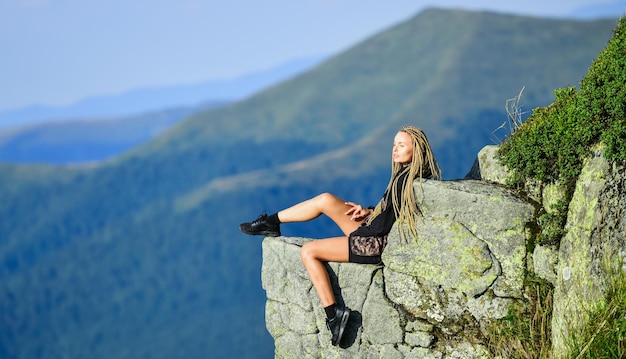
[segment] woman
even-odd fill
[[[309,221],[325,213],[343,230],[344,236],[308,242],[301,247],[301,259],[318,294],[327,316],[326,325],[332,334],[332,345],[339,345],[350,314],[350,309],[336,303],[329,276],[324,265],[325,262],[346,262],[376,264],[381,262],[381,254],[387,242],[387,237],[394,223],[398,219],[406,223],[414,237],[416,233],[415,221],[419,213],[412,181],[417,178],[440,178],[440,170],[434,157],[429,143],[423,131],[413,126],[407,126],[400,129],[394,139],[392,155],[392,175],[382,199],[377,206],[367,208],[351,202],[347,202],[332,194],[324,193],[271,215],[262,215],[254,221],[240,224],[240,231],[252,235],[280,236],[280,223]]]

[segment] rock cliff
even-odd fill
[[[626,202],[621,195],[626,180],[623,167],[609,166],[601,152],[587,161],[576,190],[568,218],[568,231],[559,248],[528,246],[532,228],[536,225],[536,209],[552,200],[541,186],[529,200],[523,200],[502,186],[508,172],[493,160],[494,147],[488,146],[480,152],[474,168],[465,180],[416,182],[413,186],[422,186],[420,202],[423,217],[418,224],[418,239],[403,244],[398,231],[406,230],[402,223],[396,223],[390,235],[381,266],[344,263],[327,263],[337,299],[354,310],[341,347],[332,347],[322,307],[299,257],[299,246],[312,239],[280,237],[264,239],[262,281],[267,294],[266,325],[275,342],[275,357],[281,358],[488,358],[489,323],[507,316],[512,308],[524,306],[524,278],[530,270],[554,284],[555,292],[552,325],[553,355],[561,358],[567,350],[565,342],[572,329],[585,324],[579,308],[602,299],[602,260],[614,261],[625,256],[626,248],[624,242]]]

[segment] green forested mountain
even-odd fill
[[[351,48],[310,71],[235,104],[195,114],[151,142],[95,167],[69,167],[0,165],[0,308],[3,324],[0,328],[0,357],[140,358],[272,357],[273,344],[264,327],[264,294],[260,286],[260,239],[239,234],[237,224],[253,218],[263,210],[272,211],[322,191],[330,191],[363,204],[374,204],[382,193],[389,174],[391,142],[398,128],[409,123],[426,130],[447,179],[461,177],[468,171],[479,148],[492,142],[492,132],[506,120],[505,102],[525,87],[522,105],[527,110],[552,102],[554,88],[577,84],[599,51],[604,47],[617,20],[573,21],[430,9]],[[337,233],[326,220],[284,227],[283,234],[319,237]]]

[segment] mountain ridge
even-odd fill
[[[444,142],[451,130],[440,124],[448,119],[466,115],[468,108],[456,107],[457,103],[470,104],[475,112],[477,102],[490,111],[499,111],[502,119],[492,130],[505,120],[504,104],[507,99],[517,95],[521,88],[525,87],[524,103],[535,107],[548,104],[552,99],[552,89],[572,84],[563,78],[579,79],[593,59],[573,50],[578,42],[589,39],[579,39],[571,33],[576,26],[590,27],[585,33],[596,33],[590,29],[595,25],[608,29],[610,21],[591,21],[538,19],[482,12],[478,13],[429,9],[403,23],[369,39],[320,65],[315,69],[241,102],[215,111],[201,112],[190,117],[184,126],[179,126],[155,141],[130,153],[137,153],[162,149],[191,147],[207,141],[221,142],[230,137],[265,143],[286,133],[306,143],[323,141],[338,146],[355,139],[391,119],[397,128],[408,122],[415,123],[415,114],[426,114],[430,120],[416,120],[427,132],[436,146]],[[513,21],[521,28],[531,27],[529,23],[541,25],[527,38],[542,34],[550,24],[560,23],[562,36],[567,36],[567,43],[552,53],[534,57],[532,63],[521,62],[521,66],[499,63],[497,59],[489,59],[482,67],[482,73],[475,75],[480,67],[473,63],[454,69],[453,74],[436,58],[425,64],[418,51],[455,51],[461,59],[465,54],[447,40],[459,33],[468,36],[467,27],[496,22],[499,31]],[[469,89],[465,96],[472,96],[471,102],[445,98],[450,89],[444,86],[452,81],[432,75],[438,69],[461,87],[466,83],[480,85],[489,78],[497,78],[493,85],[498,87],[489,92],[490,98]],[[550,61],[552,66],[559,66],[559,55],[566,51],[577,58],[567,60],[577,62],[577,74],[542,73],[549,78],[550,86],[535,86],[542,80],[534,74],[543,61]],[[402,36],[410,41],[416,34],[420,36],[408,52],[414,52],[399,62],[398,50],[393,48],[385,53],[385,58],[394,60],[393,64],[367,62],[373,53],[381,54],[389,36]],[[498,41],[480,50],[486,53],[493,52],[511,40],[503,34]],[[441,34],[432,30],[443,23],[456,25],[457,31]],[[408,73],[392,74],[412,61],[417,61],[419,70]],[[423,85],[416,89],[387,86],[385,82]],[[529,75],[528,81],[511,80],[522,70]],[[384,106],[377,106],[376,100],[383,96],[388,103]],[[333,92],[333,84],[342,83],[341,92]],[[488,71],[498,66],[509,66],[492,74]],[[558,47],[545,38],[542,46]],[[353,104],[346,105],[342,99],[349,95]],[[324,74],[345,74],[339,79]],[[303,109],[294,116],[291,107]],[[594,50],[599,51],[603,44],[599,43]],[[399,76],[410,78],[400,82]],[[468,17],[475,17],[468,26]],[[513,49],[523,54],[523,49]],[[374,67],[376,76],[371,76]],[[457,171],[454,176],[463,175]]]

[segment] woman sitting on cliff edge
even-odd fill
[[[339,345],[350,314],[350,309],[337,303],[333,291],[328,273],[324,265],[325,262],[346,262],[372,264],[380,264],[382,252],[387,243],[387,238],[395,221],[402,220],[414,236],[416,230],[415,221],[419,214],[413,185],[414,179],[441,178],[441,173],[427,138],[421,129],[411,126],[405,126],[399,130],[394,139],[392,155],[392,174],[386,190],[381,200],[376,207],[367,208],[351,202],[347,202],[333,194],[325,193],[299,203],[271,215],[263,214],[252,222],[240,224],[240,230],[246,234],[276,237],[281,235],[280,228],[281,223],[309,221],[325,214],[335,222],[346,235],[307,242],[301,248],[301,259],[318,294],[327,316],[326,324],[332,335],[331,344]]]

